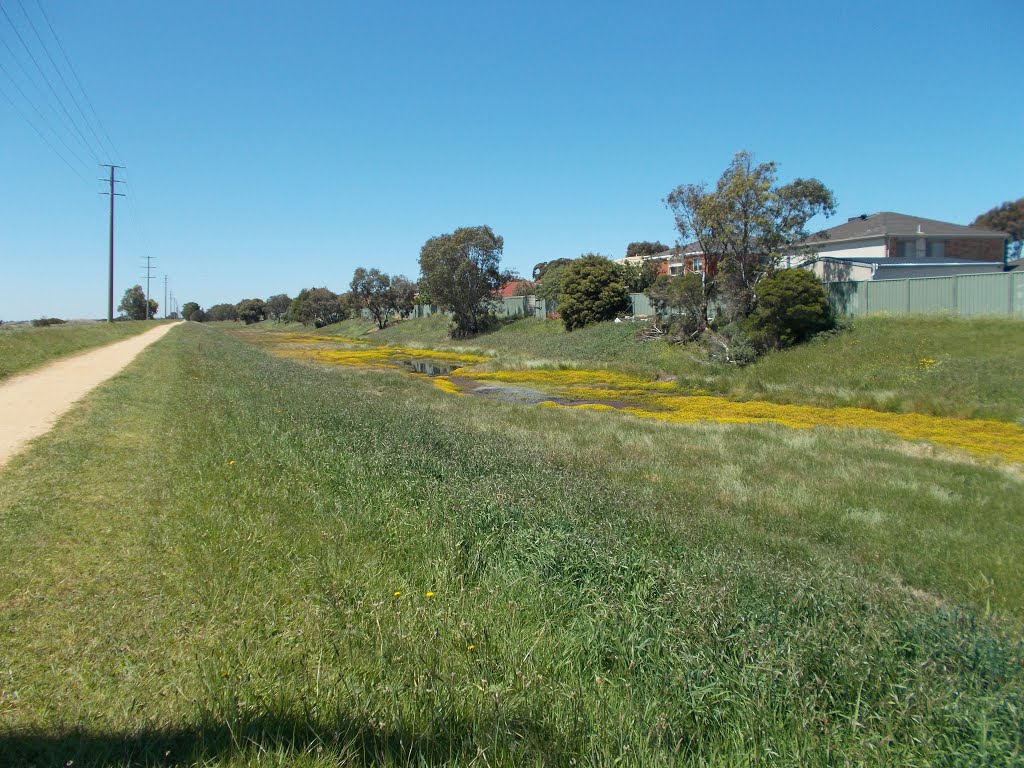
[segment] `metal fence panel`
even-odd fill
[[[910,278],[878,281],[832,282],[825,284],[831,304],[838,313],[851,316],[879,313],[901,314],[908,313],[951,313],[966,317],[977,316],[1004,316],[1024,318],[1024,271],[966,275],[931,278]]]
[[[1001,273],[997,274],[959,275],[957,288],[959,313],[966,317],[998,314],[1005,315],[1012,315],[1012,274]]]
[[[505,317],[510,317],[525,316],[527,313],[527,297],[521,296],[503,298],[497,307],[497,315]]]
[[[905,314],[908,310],[908,280],[882,280],[867,282],[865,286],[867,292],[865,297],[866,311],[872,313],[883,312],[891,314]]]
[[[908,311],[912,313],[957,313],[957,276],[913,279],[907,279]]]
[[[632,307],[632,314],[635,316],[651,316],[656,314],[655,310],[648,296],[643,293],[632,293],[630,296]]]
[[[837,313],[849,316],[859,316],[867,313],[864,305],[865,291],[860,290],[863,283],[852,281],[826,283],[830,302]]]

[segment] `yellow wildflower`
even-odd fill
[[[428,598],[433,598],[434,596],[434,592],[432,591],[427,591],[424,595]]]

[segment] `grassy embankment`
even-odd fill
[[[93,322],[73,323],[37,328],[29,326],[9,327],[0,327],[0,380],[42,365],[64,356],[96,347],[140,333],[158,325],[157,321],[125,321],[116,323]]]
[[[184,325],[0,474],[0,731],[0,763],[89,764],[404,764],[527,765],[791,764],[1014,765],[1024,755],[1024,601],[1022,480],[1009,472],[910,454],[899,441],[868,432],[798,432],[775,426],[670,425],[447,396],[423,382],[397,375],[313,368],[271,358],[220,333]]]
[[[372,324],[352,320],[320,331],[380,343],[484,353],[497,356],[494,367],[508,369],[527,367],[606,367],[649,377],[665,374],[676,377],[681,387],[737,399],[826,406],[854,406],[891,411],[1014,421],[1024,419],[1024,398],[1020,397],[1024,364],[1024,322],[1015,320],[930,317],[869,317],[856,320],[851,331],[813,341],[798,348],[768,355],[746,368],[711,363],[695,349],[654,340],[637,341],[637,325],[605,323],[568,334],[557,321],[521,320],[471,340],[455,342],[447,338],[447,318],[436,316],[422,320],[402,322],[381,332],[371,331]]]

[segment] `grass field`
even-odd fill
[[[93,322],[73,323],[37,328],[29,326],[0,327],[0,380],[42,365],[60,357],[109,343],[144,331],[155,326],[156,321],[125,321],[113,323]]]
[[[351,320],[320,332],[384,343],[469,351],[497,356],[495,367],[567,366],[585,368],[598,365],[647,376],[665,374],[676,377],[681,387],[742,400],[763,399],[775,402],[827,406],[851,406],[969,418],[992,418],[1011,421],[1024,421],[1024,399],[1020,396],[1024,382],[1024,323],[1018,320],[929,317],[869,317],[856,320],[851,331],[830,336],[784,352],[770,354],[745,368],[711,363],[694,348],[668,344],[660,340],[637,341],[638,325],[605,323],[567,334],[559,322],[528,319],[512,322],[498,330],[464,342],[447,340],[447,318],[437,315],[423,320],[406,321],[376,333],[369,322]]]
[[[423,381],[391,373],[316,368],[274,358],[219,331],[184,324],[0,474],[0,764],[87,765],[751,765],[1020,765],[1024,757],[1024,529],[1021,475],[869,432],[796,431],[774,426],[670,425],[595,412],[539,408],[446,395]]]

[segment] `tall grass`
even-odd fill
[[[674,426],[451,397],[401,375],[316,369],[278,360],[220,334],[184,325],[0,474],[0,661],[0,764],[452,765],[1017,764],[1021,761],[1024,705],[1021,479],[997,469],[907,453],[899,442],[868,433],[795,432],[769,427]]]
[[[109,343],[148,330],[157,324],[153,321],[126,321],[113,323],[91,322],[72,323],[37,328],[24,326],[12,327],[0,327],[0,380],[42,365],[60,357]]]
[[[962,319],[937,316],[899,317],[874,316],[855,320],[849,332],[829,335],[790,350],[769,354],[748,367],[714,363],[698,347],[638,339],[639,323],[603,323],[567,334],[559,322],[530,319],[518,320],[470,340],[457,342],[447,339],[447,318],[437,316],[406,322],[365,337],[375,343],[422,346],[487,353],[496,356],[495,367],[508,368],[544,366],[609,367],[635,374],[674,376],[684,389],[698,390],[742,400],[762,399],[776,402],[828,406],[852,406],[946,416],[1024,420],[1024,334],[1024,321],[1002,319]],[[358,336],[358,327],[349,326],[345,335]]]

